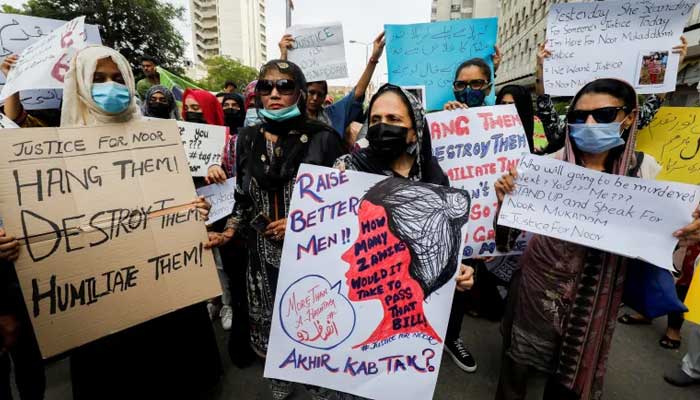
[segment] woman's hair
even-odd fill
[[[530,92],[527,88],[517,85],[506,85],[498,93],[496,99],[496,104],[501,104],[506,94],[510,94],[514,98],[515,104],[517,110],[526,134],[531,153],[534,153],[534,140],[533,136],[534,132],[534,111],[532,99]]]
[[[268,73],[275,70],[290,77],[295,83],[296,90],[299,95],[297,101],[297,105],[303,116],[306,117],[306,99],[308,91],[306,79],[300,67],[291,61],[275,59],[268,62],[261,67],[257,80],[263,80]],[[255,94],[255,100],[256,108],[259,109],[263,108],[261,97],[256,87]]]
[[[385,94],[390,92],[396,94],[400,98],[402,102],[406,107],[408,111],[411,122],[411,127],[415,129],[416,127],[415,117],[411,103],[404,93],[404,92],[400,87],[390,84],[385,84],[374,94],[370,100],[367,112],[368,121],[371,117],[371,112],[373,105],[378,98]]]
[[[470,199],[468,193],[453,188],[414,182],[399,178],[388,178],[374,185],[364,196],[362,200],[383,207],[387,215],[389,229],[397,238],[406,244],[411,255],[411,263],[409,267],[410,276],[418,282],[426,298],[445,284],[454,276],[460,259],[460,250],[462,241],[461,230],[463,225],[467,223],[470,206]]]
[[[568,113],[572,112],[576,109],[576,105],[581,97],[586,94],[606,94],[616,98],[622,101],[625,107],[624,111],[626,115],[634,111],[637,107],[637,96],[636,92],[632,86],[625,82],[617,79],[604,78],[595,80],[585,85],[574,97],[569,108]],[[614,163],[624,152],[624,146],[619,146],[610,150],[605,166],[607,171],[611,171]],[[626,142],[628,141],[630,129],[626,129],[622,135],[622,139]],[[578,152],[573,141],[572,141],[575,151]],[[637,123],[636,118],[633,124]]]
[[[465,68],[472,66],[478,67],[487,78],[487,82],[491,80],[491,68],[483,59],[479,58],[472,58],[472,59],[465,61],[461,64],[460,64],[455,73],[454,81],[458,80],[459,75],[461,71]]]
[[[182,102],[183,106],[182,113],[183,118],[186,118],[185,105],[186,99],[191,96],[195,98],[199,104],[206,124],[224,126],[224,119],[223,110],[221,104],[213,94],[205,90],[187,88],[183,95]]]

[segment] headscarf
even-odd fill
[[[70,67],[65,77],[63,92],[63,102],[61,112],[61,127],[71,127],[97,125],[126,122],[141,117],[140,112],[136,104],[135,95],[136,97],[135,82],[131,68],[127,60],[117,51],[109,47],[98,45],[93,45],[82,49],[76,52],[70,62]],[[124,79],[125,85],[129,90],[131,101],[128,107],[120,113],[116,114],[108,113],[98,106],[92,98],[92,88],[94,72],[98,61],[105,58],[109,58],[116,64]]]
[[[269,70],[276,70],[283,74],[290,75],[295,84],[295,88],[298,95],[296,104],[300,112],[299,116],[282,121],[276,121],[265,118],[262,114],[258,113],[263,122],[263,129],[268,132],[278,136],[285,135],[292,131],[296,131],[304,129],[309,123],[308,115],[306,105],[306,100],[308,91],[306,79],[304,74],[300,67],[294,63],[286,60],[276,60],[270,61],[261,67],[258,80],[263,79]],[[255,96],[255,108],[260,111],[264,108],[262,102],[261,96],[256,87]]]
[[[245,111],[246,111],[251,107],[255,108],[255,89],[257,84],[257,80],[254,80],[247,85],[244,91],[245,95],[244,103],[245,105]]]
[[[156,93],[160,93],[165,96],[170,110],[169,115],[169,119],[179,119],[179,115],[173,93],[169,89],[164,86],[160,85],[155,85],[150,87],[146,93],[143,103],[141,107],[141,111],[144,116],[151,117],[155,117],[149,110],[149,102],[152,95]]]
[[[204,90],[187,88],[184,93],[182,100],[183,107],[182,114],[183,119],[186,118],[185,106],[186,100],[190,95],[195,98],[199,104],[203,117],[207,124],[223,126],[224,124],[224,118],[221,104],[212,93]]]
[[[508,85],[499,90],[496,100],[496,104],[501,104],[503,98],[506,94],[510,94],[514,99],[515,105],[526,135],[529,147],[531,153],[534,153],[534,121],[535,115],[533,107],[531,94],[527,88],[519,85]]]
[[[415,145],[416,162],[415,173],[408,178],[418,181],[434,183],[440,182],[444,176],[439,166],[435,168],[437,163],[432,154],[430,135],[427,131],[427,126],[425,118],[425,111],[422,104],[413,94],[401,87],[387,83],[380,88],[370,101],[367,113],[367,120],[364,125],[369,126],[369,121],[373,104],[381,95],[388,91],[396,93],[403,97],[410,105],[409,112],[417,138]],[[373,154],[369,148],[364,148],[353,153],[342,156],[338,161],[345,164],[348,169],[391,176],[393,173],[389,164],[390,160],[382,159]]]

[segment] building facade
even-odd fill
[[[499,2],[495,0],[432,0],[431,13],[431,21],[438,21],[453,20],[471,18],[481,18],[497,16],[498,12]]]
[[[192,40],[194,52],[194,62],[196,67],[202,68],[203,63],[207,58],[218,55],[224,55],[238,60],[243,64],[254,68],[258,68],[267,61],[266,34],[266,19],[265,0],[190,0],[190,10],[192,22]]]

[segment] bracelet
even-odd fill
[[[379,61],[379,59],[372,57],[369,59],[369,63],[377,64]]]

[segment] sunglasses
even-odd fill
[[[480,90],[486,88],[490,83],[489,81],[481,79],[472,80],[466,81],[458,80],[453,82],[453,87],[455,91],[460,91],[464,90],[468,87],[474,90]]]
[[[629,107],[623,106],[621,107],[605,107],[592,110],[574,110],[569,113],[567,118],[569,123],[574,124],[578,124],[585,123],[589,116],[593,116],[594,120],[598,123],[611,123],[615,121],[620,111],[627,111]]]
[[[270,95],[275,87],[280,95],[293,95],[296,89],[296,85],[294,80],[286,79],[280,79],[278,80],[258,80],[256,87],[256,91],[261,95],[266,96]]]

